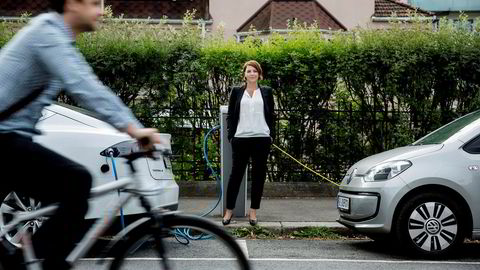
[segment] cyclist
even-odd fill
[[[35,17],[8,42],[0,51],[0,147],[3,158],[0,166],[2,170],[0,190],[1,199],[13,190],[47,203],[58,202],[59,208],[55,215],[47,220],[33,236],[33,244],[36,257],[44,259],[42,268],[58,270],[71,268],[65,259],[81,235],[81,225],[88,208],[88,199],[92,178],[88,171],[81,165],[33,142],[32,137],[40,132],[34,127],[41,116],[42,109],[51,103],[62,89],[78,103],[84,107],[94,111],[105,121],[136,139],[148,138],[150,143],[145,148],[151,148],[153,143],[162,143],[156,129],[144,128],[116,95],[100,82],[74,44],[76,36],[83,32],[94,31],[98,20],[103,14],[100,0],[49,0],[52,11]],[[2,239],[0,247],[0,261],[5,269],[25,269],[25,265],[20,263],[22,257],[8,252],[6,241]]]

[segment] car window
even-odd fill
[[[431,133],[412,144],[415,145],[439,144],[442,143],[468,125],[480,118],[480,110],[471,113],[466,115],[451,122]]]
[[[469,142],[463,147],[464,151],[465,151],[471,154],[480,154],[480,136],[478,136]]]

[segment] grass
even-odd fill
[[[235,228],[230,231],[234,237],[240,238],[255,239],[280,239],[278,240],[287,239],[298,239],[321,240],[335,240],[358,239],[365,239],[365,236],[359,235],[354,233],[350,230],[346,229],[333,229],[325,227],[307,227],[299,229],[293,230],[271,230],[264,227],[258,226],[250,227]]]
[[[264,239],[272,239],[276,238],[276,234],[272,231],[260,226],[250,226],[252,227],[248,227],[236,228],[232,230],[232,234],[236,237],[239,238],[243,238]]]
[[[290,233],[290,237],[299,238],[314,238],[318,239],[318,238],[322,239],[335,240],[341,239],[342,237],[341,235],[331,229],[324,227],[308,227],[303,229],[295,230]]]

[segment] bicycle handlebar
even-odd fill
[[[146,157],[153,158],[151,159],[156,159],[158,158],[154,155],[157,153],[163,156],[170,156],[172,153],[171,149],[165,147],[157,144],[153,146],[153,149],[134,152],[127,154],[118,156],[124,158],[131,162],[139,158]]]

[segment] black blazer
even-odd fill
[[[240,107],[241,99],[243,95],[246,88],[246,84],[242,86],[238,86],[232,87],[229,102],[227,118],[227,128],[229,142],[233,138],[236,132],[240,114]],[[264,113],[266,122],[270,130],[270,135],[272,139],[275,138],[275,121],[274,103],[273,92],[272,88],[265,86],[259,86],[262,95],[264,106]]]

